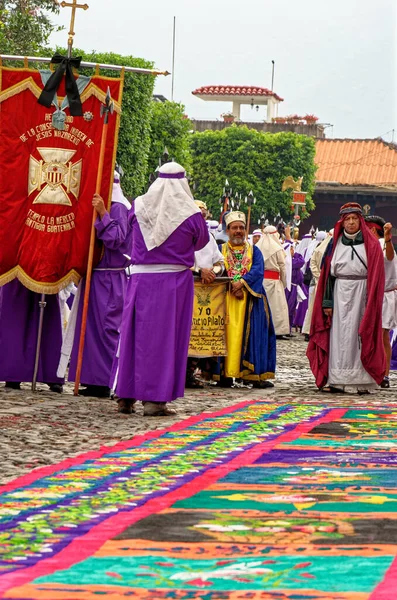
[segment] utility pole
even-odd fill
[[[175,70],[175,56],[176,36],[176,18],[174,15],[173,22],[173,41],[172,62],[172,82],[171,97],[171,101],[174,101],[174,90]]]
[[[275,66],[275,62],[276,61],[272,60],[272,72],[271,87],[271,91],[275,90],[274,89],[274,80]]]

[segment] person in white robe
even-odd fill
[[[273,226],[268,226],[263,230],[264,235],[255,246],[262,252],[265,264],[264,280],[263,284],[269,303],[275,330],[276,336],[281,337],[288,336],[290,332],[289,316],[287,300],[285,294],[285,288],[287,284],[286,271],[286,256],[285,251],[280,241],[277,229]]]
[[[357,211],[349,207],[346,214],[342,212],[344,231],[337,241],[331,263],[330,275],[335,285],[331,294],[328,284],[323,303],[324,312],[332,317],[332,323],[330,333],[329,366],[327,386],[322,391],[337,391],[367,393],[378,388],[377,383],[364,367],[361,360],[361,341],[358,332],[366,309],[367,291],[367,279],[368,259],[361,228],[361,222]]]
[[[70,314],[70,309],[67,302],[71,295],[75,295],[77,291],[77,287],[74,283],[70,283],[67,287],[60,291],[58,295],[59,299],[61,313],[63,336],[63,340],[65,335]]]
[[[327,235],[326,231],[316,231],[315,236],[308,246],[304,256],[306,264],[310,264],[310,260],[312,256],[314,251],[318,246],[322,242],[324,241],[327,236]]]
[[[380,243],[384,257],[385,275],[385,291],[383,300],[382,317],[383,342],[386,355],[386,373],[383,381],[380,386],[387,389],[391,387],[389,378],[392,349],[390,338],[390,331],[397,327],[397,259],[392,240],[392,223],[386,223],[382,217],[376,216],[368,216],[365,219],[370,230]]]
[[[298,239],[297,241],[295,249],[296,252],[302,255],[306,262],[306,255],[309,247],[313,241],[313,237],[311,233],[308,234],[305,234],[300,241]]]
[[[224,268],[224,258],[218,247],[216,240],[210,229],[209,230],[209,241],[207,245],[200,250],[195,252],[195,263],[193,269],[195,272],[199,274],[203,283],[211,283],[215,280],[216,276],[220,276],[223,272]],[[206,203],[198,200],[195,200],[196,205],[200,208],[204,220],[207,220],[208,210]]]
[[[331,238],[327,234],[325,231],[318,231],[314,241],[309,247],[306,254],[306,260],[307,264],[306,271],[310,273],[311,277],[309,288],[309,300],[308,307],[302,329],[302,334],[304,334],[307,342],[310,331],[311,320],[317,285],[320,274],[322,257],[326,249]],[[320,252],[316,251],[321,248]]]
[[[284,232],[284,238],[282,243],[285,253],[286,277],[286,281],[285,292],[286,294],[291,291],[292,285],[292,260],[295,252],[294,247],[293,241],[291,238],[291,230],[290,226],[286,226]],[[288,298],[287,303],[288,305]]]

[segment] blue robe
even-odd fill
[[[242,355],[242,378],[250,381],[260,381],[274,378],[276,365],[276,337],[269,304],[263,285],[263,274],[265,269],[263,256],[260,250],[254,245],[253,252],[253,261],[250,271],[243,278],[245,286],[249,293],[246,314],[244,336],[244,343]]]

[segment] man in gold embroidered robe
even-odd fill
[[[220,367],[219,377],[220,385],[230,385],[231,378],[241,378],[245,381],[254,383],[255,387],[274,387],[270,380],[275,377],[276,355],[276,338],[270,310],[263,284],[264,262],[261,251],[255,246],[251,246],[246,240],[246,219],[244,213],[237,211],[226,214],[226,230],[229,240],[221,248],[225,263],[225,268],[228,276],[232,279],[230,290],[227,295],[227,307],[228,323],[226,328],[227,344],[228,353]]]

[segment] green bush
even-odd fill
[[[242,193],[243,200],[252,188],[257,201],[252,210],[252,225],[256,224],[262,214],[266,214],[268,218],[276,216],[279,212],[286,220],[292,219],[291,206],[292,194],[291,190],[281,192],[283,180],[290,175],[296,180],[303,175],[302,191],[307,191],[307,211],[313,210],[314,206],[312,198],[315,186],[315,142],[313,138],[289,132],[283,132],[275,134],[258,132],[245,126],[234,125],[219,131],[208,131],[193,134],[191,138],[192,168],[193,181],[196,185],[196,197],[206,202],[216,219],[219,214],[219,200],[222,195],[226,177],[233,189],[232,198],[236,192]],[[240,205],[243,210],[245,205]]]
[[[190,142],[190,131],[192,127],[191,123],[184,113],[184,106],[174,102],[159,102],[153,101],[150,125],[151,132],[150,137],[151,141],[148,168],[148,174],[155,171],[160,158],[166,146],[169,153],[169,157],[184,166],[188,172],[191,165]]]
[[[125,73],[125,78],[117,157],[117,161],[122,167],[124,171],[124,176],[122,180],[122,186],[126,196],[135,197],[142,193],[145,189],[150,142],[150,124],[153,90],[155,81],[155,77],[151,75],[132,73]],[[143,59],[111,53],[84,52],[80,49],[74,49],[73,56],[82,56],[84,61],[108,64],[112,64],[151,69],[154,64]],[[100,74],[114,77],[118,75],[117,71],[101,69]],[[82,70],[80,71],[85,74],[92,74],[92,71]],[[65,53],[61,48],[56,48],[58,52]]]

